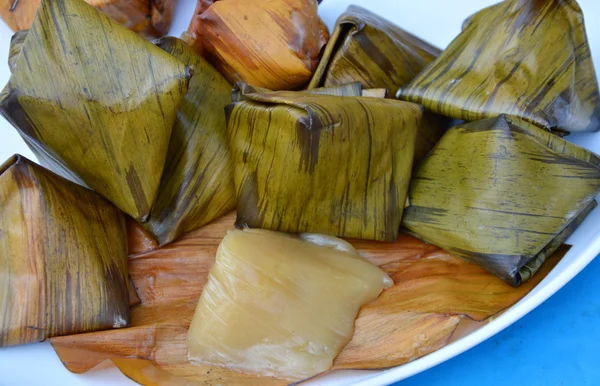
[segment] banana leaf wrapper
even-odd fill
[[[440,54],[440,50],[381,17],[361,7],[351,5],[338,19],[333,33],[325,49],[318,67],[309,85],[309,89],[317,87],[328,87],[356,81],[360,82],[364,88],[383,88],[394,91],[410,82],[430,63]],[[450,120],[425,110],[415,145],[415,167],[419,165],[450,125]]]
[[[116,208],[98,194],[75,184],[43,168],[19,155],[14,155],[0,167],[0,297],[0,347],[42,341],[46,338],[128,326],[130,321],[128,290],[127,240],[124,215]]]
[[[363,90],[360,82],[354,82],[337,86],[317,88],[300,91],[309,94],[327,95],[336,96],[363,96]],[[265,88],[253,86],[243,82],[236,82],[233,87],[232,92],[232,101],[237,103],[248,98],[244,97],[248,94],[257,94],[270,93],[274,91]]]
[[[332,87],[315,88],[301,91],[310,94],[341,96],[363,96],[363,91],[360,82],[354,82],[346,84]],[[254,94],[271,93],[272,90],[247,84],[243,82],[236,82],[233,86],[231,93],[231,98],[232,102],[239,102],[245,100],[247,94]]]
[[[437,247],[401,233],[396,244],[350,240],[361,255],[387,272],[394,281],[394,286],[383,292],[378,299],[360,310],[353,338],[336,359],[332,370],[347,369],[380,369],[404,364],[433,352],[483,326],[504,310],[517,302],[533,289],[560,260],[569,247],[563,246],[551,257],[536,276],[518,288],[513,288],[478,266],[451,255]],[[50,341],[68,370],[79,373],[109,365],[116,366],[130,378],[144,385],[161,385],[168,381],[178,384],[283,385],[288,381],[239,373],[225,368],[191,365],[187,359],[187,331],[203,286],[207,280],[219,242],[232,227],[235,217],[233,213],[190,233],[166,247],[146,253],[129,256],[130,272],[142,303],[132,308],[132,328],[54,338]],[[144,242],[143,238],[136,238],[130,249],[140,250]]]
[[[422,104],[427,109],[445,116],[470,121],[492,118],[504,114],[520,118],[561,135],[570,132],[597,131],[600,127],[600,99],[598,84],[586,35],[582,12],[575,0],[508,0],[482,10],[465,21],[462,32],[439,57],[409,84],[398,91],[398,98]]]
[[[171,24],[176,0],[84,0],[88,3],[100,11],[129,29],[149,39],[163,36],[168,33]]]
[[[234,209],[237,202],[233,177],[233,165],[230,159],[227,140],[225,114],[214,114],[228,104],[231,93],[234,100],[241,100],[244,93],[268,92],[268,90],[251,86],[244,83],[236,83],[232,92],[229,84],[216,70],[180,39],[168,37],[154,43],[192,68],[194,72],[184,101],[180,107],[169,146],[169,151],[160,189],[148,219],[142,226],[158,240],[160,245],[165,245],[184,233],[200,227]],[[356,83],[327,89],[315,89],[314,93],[331,93],[331,95],[361,95],[360,83]]]
[[[9,52],[8,63],[11,74],[15,67],[19,56],[21,52],[21,49],[27,35],[27,30],[23,30],[17,32],[12,36],[9,48]]]
[[[570,235],[596,205],[594,198],[600,191],[600,159],[591,153],[525,121],[501,117],[459,125],[447,132],[413,178],[409,195],[411,206],[405,210],[402,225],[412,233],[425,240],[443,248],[451,253],[480,265],[513,286],[518,286],[535,275],[549,255]]]
[[[234,165],[234,177],[238,201],[236,225],[290,232],[308,232],[375,240],[395,241],[404,206],[412,166],[415,137],[422,113],[421,106],[388,99],[332,96],[290,92],[278,92],[267,94],[245,94],[246,100],[227,106],[229,139]]]
[[[317,14],[317,4],[315,0],[273,0],[269,2],[240,0],[199,0],[185,38],[200,54],[206,58],[232,83],[240,81],[273,90],[282,90],[297,89],[308,83],[317,66],[322,47],[326,44],[328,37],[327,29]]]
[[[190,69],[170,55],[121,26],[82,1],[70,0],[42,0],[36,20],[27,34],[12,70],[12,75],[0,101],[0,113],[12,123],[42,163],[69,179],[79,183],[83,183],[107,198],[126,213],[139,220],[146,218],[156,196],[164,166],[171,132],[179,105],[185,95],[190,74]]]
[[[144,229],[142,225],[136,221],[128,217],[127,224],[128,243],[129,247],[128,251],[130,255],[139,254],[139,253],[148,252],[159,248],[159,245],[154,236]]]
[[[170,36],[154,42],[161,48],[191,68],[194,74],[190,81],[188,91],[180,105],[172,131],[167,158],[159,191],[149,217],[143,225],[145,229],[155,236],[160,245],[169,243],[185,232],[198,228],[234,209],[236,204],[236,197],[233,179],[233,164],[229,153],[225,116],[223,109],[231,100],[231,86],[215,69],[182,40]]]
[[[364,88],[386,88],[394,91],[413,80],[421,71],[441,53],[439,49],[411,34],[383,18],[359,6],[351,5],[338,19],[320,62],[308,88],[327,87],[359,81]]]
[[[170,27],[175,7],[175,0],[84,0],[89,4],[129,29],[147,38],[154,38],[166,35]],[[32,24],[41,0],[0,0],[0,15],[13,31],[28,30]]]

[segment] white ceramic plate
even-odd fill
[[[457,355],[487,339],[521,318],[556,292],[584,268],[600,251],[600,208],[596,208],[567,242],[574,246],[551,273],[529,295],[498,318],[479,330],[456,342],[411,363],[384,371],[347,371],[335,373],[310,383],[312,385],[378,385],[389,384],[428,369]],[[362,5],[396,23],[403,28],[440,47],[446,47],[459,32],[462,21],[467,17],[481,8],[498,2],[493,0],[367,0],[323,0],[320,9],[323,19],[331,29],[337,17],[350,4]],[[0,385],[131,385],[135,385],[116,370],[92,372],[84,375],[73,375],[63,367],[47,342],[29,345],[0,349]],[[580,0],[579,3],[584,12],[593,57],[596,63],[596,72],[600,74],[600,5],[597,0]],[[32,154],[9,124],[0,117],[0,163],[14,153],[19,153],[32,158]],[[177,36],[186,29],[194,9],[195,0],[179,0],[176,16],[171,34]],[[0,21],[0,86],[9,79],[9,71],[6,63],[11,31]],[[567,139],[600,154],[600,133],[572,135]],[[31,364],[35,364],[35,371],[31,371]]]

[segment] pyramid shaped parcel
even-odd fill
[[[442,52],[439,49],[411,34],[378,15],[358,6],[352,5],[337,19],[334,31],[326,47],[318,67],[308,88],[323,86],[328,87],[358,81],[366,88],[387,88],[393,93],[400,87],[407,84]]]
[[[145,229],[152,233],[162,245],[171,242],[183,233],[200,227],[234,209],[236,201],[233,177],[233,167],[229,153],[224,108],[231,100],[231,86],[221,74],[182,40],[172,37],[164,37],[154,43],[193,69],[194,74],[190,81],[190,87],[180,107],[172,132],[167,159],[160,188],[150,215],[144,224]]]
[[[0,111],[14,125],[42,163],[74,181],[84,183],[108,199],[126,213],[137,219],[146,217],[155,198],[165,162],[171,131],[180,102],[185,94],[190,73],[188,68],[176,59],[110,19],[81,0],[43,0],[32,27],[29,31],[15,60],[11,78],[0,100]]]
[[[128,290],[127,239],[124,214],[97,193],[73,183],[41,167],[17,154],[0,166],[0,278],[0,347],[42,341],[49,337],[74,334],[127,326],[130,320]]]
[[[568,237],[596,205],[594,198],[600,191],[600,159],[595,155],[553,134],[527,122],[502,116],[456,126],[447,132],[413,178],[409,194],[411,206],[406,209],[401,225],[424,240],[437,245],[456,255],[476,263],[514,286],[519,285],[536,273],[542,264]]]
[[[427,109],[445,116],[471,121],[494,117],[504,114],[524,119],[545,129],[563,132],[597,131],[600,127],[600,99],[597,80],[587,39],[582,12],[575,0],[507,0],[478,12],[464,23],[462,32],[434,62],[398,93],[399,98],[421,104]]]

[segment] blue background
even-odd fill
[[[489,386],[500,385],[504,386],[591,385],[600,385],[600,255],[569,283],[553,296],[525,317],[493,337],[463,354],[429,370],[403,381],[394,384],[394,386],[427,386],[482,385]]]

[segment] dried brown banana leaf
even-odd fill
[[[261,1],[233,0],[199,0],[187,33],[187,39],[201,55],[208,59],[231,83],[242,81],[260,87],[276,90],[298,89],[308,83],[317,65],[321,49],[327,42],[328,33],[317,13],[317,4],[315,0],[272,0],[267,2]]]
[[[363,96],[363,91],[360,82],[355,82],[347,84],[331,87],[316,88],[300,91],[310,94],[341,96]],[[253,86],[243,82],[236,82],[233,86],[231,97],[233,102],[238,102],[244,100],[246,94],[255,93],[269,93],[273,91],[265,88]]]
[[[154,42],[161,48],[191,68],[194,74],[190,81],[188,91],[180,105],[172,131],[167,158],[159,191],[149,217],[143,225],[145,229],[155,236],[161,246],[169,243],[185,232],[198,228],[234,209],[236,202],[235,186],[233,180],[233,167],[228,147],[224,108],[231,100],[231,86],[215,69],[182,40],[170,36]]]
[[[147,38],[154,38],[163,36],[167,34],[170,27],[175,5],[175,0],[84,0],[89,4],[127,28]]]
[[[398,98],[422,104],[427,109],[446,116],[471,121],[494,117],[503,114],[521,118],[546,129],[563,133],[568,132],[595,131],[600,129],[600,98],[597,80],[587,39],[582,12],[575,0],[508,0],[478,12],[464,23],[462,32],[435,61],[421,73],[408,85],[399,89]]]
[[[405,210],[402,224],[412,233],[455,254],[479,265],[516,287],[531,278],[547,258],[576,228],[596,204],[594,198],[600,191],[600,158],[589,152],[525,121],[512,119],[503,116],[456,126],[447,132],[413,178],[409,194],[411,206]]]
[[[404,206],[412,165],[415,136],[423,112],[421,106],[388,99],[318,95],[308,95],[303,92],[276,92],[268,94],[246,94],[247,100],[227,106],[230,143],[235,171],[235,182],[238,200],[236,225],[290,232],[307,232],[375,240],[395,241]]]
[[[159,36],[165,36],[169,32],[174,14],[177,0],[150,0],[150,14],[151,24],[154,28],[158,32]]]
[[[129,248],[128,249],[130,255],[133,255],[153,250],[159,247],[158,243],[151,234],[143,228],[141,224],[134,220],[129,217],[127,221],[128,244]]]
[[[431,62],[440,54],[440,50],[381,17],[361,7],[352,5],[337,19],[334,31],[326,47],[318,67],[310,83],[309,88],[322,87],[327,87],[359,81],[364,88],[385,88],[396,91],[399,87],[407,84]]]
[[[84,0],[89,4],[129,29],[147,38],[154,38],[166,35],[170,27],[175,7],[175,0]],[[28,30],[32,25],[40,0],[0,0],[0,15],[13,31]]]
[[[41,0],[0,0],[0,16],[14,32],[29,29],[34,20],[36,11]]]
[[[394,279],[395,285],[383,293],[378,299],[361,310],[357,319],[354,337],[334,362],[334,369],[380,369],[403,364],[428,354],[483,325],[500,312],[518,302],[545,277],[565,253],[567,248],[558,250],[531,280],[515,289],[479,267],[405,234],[400,234],[397,243],[383,243],[364,241],[351,241],[359,253],[373,263],[379,266]],[[196,304],[214,261],[217,247],[226,232],[231,229],[236,215],[232,214],[187,235],[166,247],[144,254],[130,257],[130,272],[143,304],[132,308],[132,328],[54,338],[50,341],[61,360],[70,371],[81,373],[89,370],[109,359],[129,377],[140,383],[163,380],[208,384],[247,385],[286,385],[285,381],[239,373],[224,368],[191,365],[187,359],[186,335]],[[423,307],[414,299],[423,299]]]
[[[87,332],[128,326],[130,321],[127,267],[127,239],[124,214],[97,194],[65,179],[16,154],[0,166],[0,277],[0,342],[0,347],[42,341],[49,337]]]
[[[37,17],[27,35],[12,71],[12,75],[0,103],[0,111],[16,128],[41,161],[66,177],[85,184],[107,198],[123,211],[139,220],[147,217],[157,192],[165,161],[172,127],[176,117],[178,107],[186,92],[190,71],[183,63],[103,15],[82,1],[72,0],[42,0]]]

